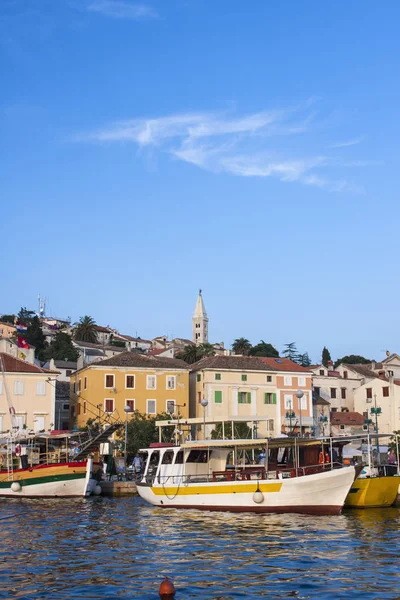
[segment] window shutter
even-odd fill
[[[267,404],[267,397],[268,399],[267,393],[264,393],[264,404]]]
[[[222,391],[215,391],[214,393],[214,397],[215,403],[222,403]]]
[[[247,392],[246,395],[247,399],[247,403],[250,404],[251,404],[251,392]]]
[[[276,404],[276,393],[273,393],[272,396],[272,403],[275,404]]]

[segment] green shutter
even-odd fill
[[[273,393],[272,396],[272,404],[276,404],[276,393]]]
[[[247,382],[247,376],[246,374],[242,374],[241,376],[241,380],[245,382],[246,380]]]
[[[251,392],[247,392],[246,394],[247,404],[251,404]]]
[[[215,380],[221,380],[221,374],[219,373],[215,373]]]
[[[266,393],[264,393],[264,404],[267,404],[268,402],[268,394]]]
[[[214,397],[215,403],[222,403],[222,391],[215,391],[214,393]]]
[[[200,382],[201,380],[201,374],[197,374],[197,382]]]

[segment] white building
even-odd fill
[[[334,371],[331,363],[328,368],[323,365],[315,365],[310,367],[313,373],[313,390],[316,395],[329,402],[332,412],[339,411],[354,411],[354,394],[357,389],[367,381],[376,377],[376,374],[368,368],[368,365],[355,365],[341,364]]]
[[[372,420],[374,426],[376,422],[376,418],[374,412],[376,408],[380,409],[380,413],[377,419],[379,433],[391,433],[400,429],[400,381],[391,376],[387,379],[382,372],[381,376],[370,379],[362,385],[355,391],[354,398],[354,406],[356,411],[362,414],[367,418]]]

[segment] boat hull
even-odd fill
[[[45,465],[40,465],[26,469],[15,469],[10,480],[7,473],[2,472],[0,475],[0,497],[25,498],[52,497],[86,497],[92,494],[98,482],[93,476],[93,462],[91,458],[83,462],[60,463]]]
[[[137,486],[138,492],[141,497],[152,505],[167,508],[178,508],[238,512],[273,513],[295,513],[328,515],[340,513],[349,490],[354,480],[355,475],[354,466],[340,469],[327,471],[310,475],[279,480],[220,482],[189,483],[184,485],[169,485],[154,484],[150,486],[141,482]],[[258,489],[262,494],[262,500],[259,496],[256,501],[255,493]]]
[[[345,507],[354,508],[368,508],[389,507],[394,504],[398,492],[399,478],[395,476],[382,476],[384,477],[357,478],[351,488],[345,502]]]

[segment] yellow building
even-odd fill
[[[6,338],[8,339],[16,335],[16,327],[13,325],[9,323],[5,322],[0,322],[0,337]]]
[[[9,405],[7,399],[7,389],[11,404],[15,410],[16,424],[20,430],[40,431],[53,429],[55,421],[55,379],[59,372],[42,369],[8,354],[0,352],[0,356],[4,369],[4,376],[0,373],[0,432],[10,431],[12,425]]]
[[[276,435],[276,425],[279,419],[279,403],[277,403],[276,373],[258,358],[239,356],[212,356],[201,360],[193,365],[190,377],[190,417],[204,417],[211,423],[220,420],[227,420],[247,417],[249,423],[254,419],[262,419],[258,427],[258,434],[272,436]],[[215,424],[206,427],[206,434],[209,435]],[[201,402],[204,398],[208,403],[204,409]]]
[[[88,420],[108,414],[121,421],[125,418],[124,407],[128,406],[131,412],[136,411],[150,415],[154,415],[165,412],[176,414],[178,407],[182,417],[188,418],[189,404],[189,366],[181,360],[136,354],[131,352],[125,352],[102,361],[89,364],[71,375],[71,415],[75,424],[79,427],[84,426]]]

